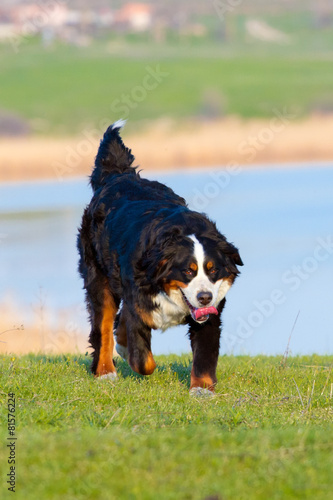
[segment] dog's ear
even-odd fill
[[[237,249],[234,247],[233,247],[235,251],[230,255],[233,260],[237,266],[243,266],[244,265],[239,253],[238,249]]]
[[[226,240],[220,240],[218,246],[218,247],[221,252],[226,258],[228,262],[228,268],[229,266],[231,272],[236,274],[240,273],[236,266],[242,266],[244,265],[237,248]]]
[[[160,229],[149,232],[141,248],[141,254],[137,266],[140,272],[143,272],[143,281],[161,280],[167,276],[172,266],[172,263],[175,257],[176,249],[175,243],[180,236],[180,232],[178,228],[172,228],[164,231]]]
[[[163,255],[163,258],[155,264],[154,277],[160,280],[161,279],[166,278],[170,270],[171,264],[171,256],[167,256]],[[162,255],[160,254],[159,253],[159,258],[161,259]]]
[[[167,280],[173,267],[182,261],[184,249],[192,247],[192,242],[186,238],[184,238],[183,229],[182,227],[172,226],[170,227],[165,227],[162,231],[158,233],[156,237],[148,260],[146,255],[145,261],[149,260],[149,264],[147,276],[157,284],[160,285]]]

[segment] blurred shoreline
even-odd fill
[[[196,120],[179,123],[169,119],[163,119],[142,125],[137,133],[123,131],[124,142],[133,152],[136,158],[135,164],[146,170],[154,171],[172,170],[183,168],[220,166],[231,164],[249,165],[299,163],[297,162],[333,161],[333,147],[328,138],[333,136],[333,115],[317,115],[298,120],[282,115],[268,120],[258,119],[242,120],[236,117],[229,117],[216,121],[200,121]],[[100,139],[104,130],[90,129],[76,137],[60,138],[41,137],[0,138],[0,182],[39,180],[37,179],[61,180],[90,174]]]

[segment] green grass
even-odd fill
[[[224,44],[202,42],[198,47],[186,43],[178,45],[170,43],[163,46],[145,42],[131,43],[125,40],[97,41],[86,49],[58,45],[49,50],[44,50],[35,42],[23,43],[16,55],[8,46],[0,46],[1,78],[1,108],[21,116],[31,124],[32,131],[47,134],[76,134],[89,127],[105,128],[101,121],[111,122],[122,117],[129,118],[129,126],[135,128],[135,123],[141,120],[150,120],[165,116],[179,120],[215,113],[222,115],[235,114],[245,118],[258,117],[272,117],[275,106],[281,110],[286,107],[301,117],[317,109],[329,111],[333,110],[333,75],[331,58],[327,52],[302,51],[287,47],[270,48],[257,44],[235,48],[232,44]],[[142,86],[147,73],[147,67],[154,68],[159,64],[165,75],[155,88],[136,98],[135,89]],[[130,95],[131,105],[124,104],[124,95]]]
[[[82,356],[30,356],[14,358],[5,355],[1,361],[1,442],[6,444],[7,394],[12,391],[16,395],[17,447],[17,479],[16,498],[115,499],[204,499],[210,496],[221,499],[267,499],[298,498],[327,499],[331,498],[333,458],[332,356],[292,357],[285,364],[280,357],[221,357],[218,366],[218,384],[215,398],[195,398],[188,395],[191,364],[189,356],[157,356],[158,368],[151,377],[136,376],[123,361],[118,362],[118,382],[95,380],[88,372],[89,358]],[[0,449],[0,470],[4,473],[8,469],[6,449],[3,445]],[[2,475],[1,498],[10,498],[6,491]]]

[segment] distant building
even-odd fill
[[[135,31],[141,32],[149,30],[152,26],[153,20],[153,10],[152,6],[144,3],[129,3],[126,4],[116,12],[115,19],[115,24],[122,27],[125,29],[129,28]]]
[[[18,5],[11,10],[11,16],[13,21],[16,25],[21,27],[30,25],[36,29],[33,31],[40,31],[46,26],[59,27],[65,24],[68,13],[68,7],[64,4],[56,2],[50,4],[36,3]]]

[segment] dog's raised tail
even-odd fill
[[[95,161],[95,166],[90,178],[90,182],[93,189],[95,191],[105,184],[106,180],[110,175],[131,172],[135,173],[135,169],[131,166],[134,160],[134,157],[131,152],[124,144],[119,134],[119,130],[125,125],[126,121],[124,120],[119,120],[108,127],[100,143],[99,149]]]

